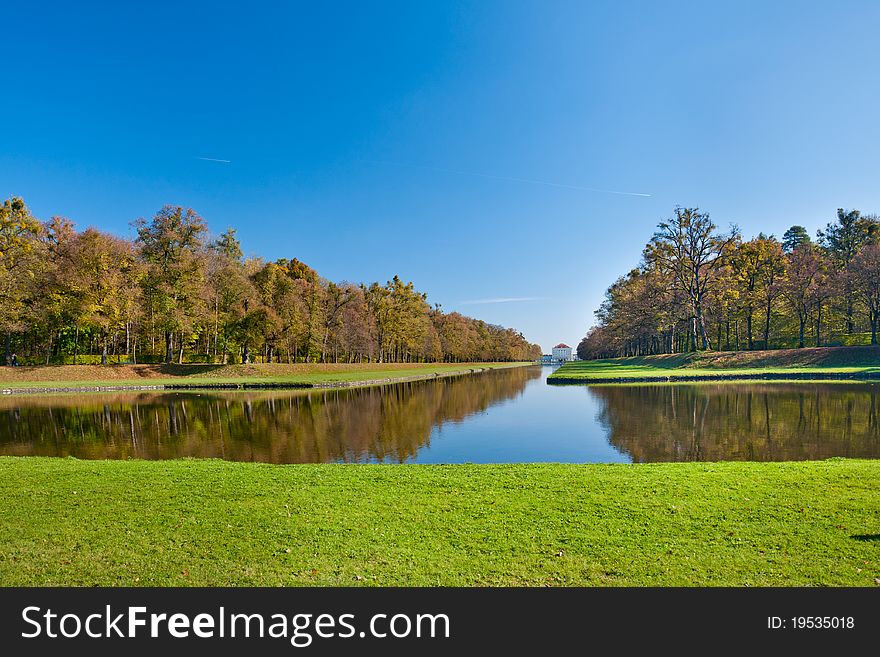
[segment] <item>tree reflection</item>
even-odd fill
[[[317,391],[279,391],[131,393],[66,396],[10,397],[0,399],[0,454],[66,456],[94,459],[163,459],[191,457],[278,463],[350,462],[373,461],[404,462],[412,460],[429,441],[433,429],[449,422],[457,422],[522,393],[527,382],[541,376],[541,368],[527,367],[428,381],[415,381],[375,387]]]
[[[822,459],[837,456],[856,458],[879,458],[880,452],[880,384],[774,384],[721,384],[618,386],[591,386],[586,389],[603,406],[596,419],[605,427],[611,444],[630,455],[635,462],[745,460],[769,461]]]

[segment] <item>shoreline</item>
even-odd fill
[[[469,375],[502,369],[527,366],[532,363],[521,364],[517,363],[500,365],[493,367],[477,367],[465,368],[449,371],[437,371],[429,373],[346,381],[306,382],[288,381],[273,381],[256,379],[252,381],[231,381],[179,383],[133,384],[126,383],[102,385],[82,385],[10,387],[0,384],[0,395],[33,395],[44,394],[137,391],[215,390],[247,390],[251,389],[308,390],[365,387],[444,378]]]
[[[769,382],[800,381],[804,382],[821,381],[880,381],[880,372],[832,372],[826,373],[814,372],[769,373],[706,374],[630,377],[632,376],[610,377],[572,377],[548,376],[546,382],[550,385],[580,385],[626,383],[659,383],[729,381],[748,381],[752,380]]]
[[[873,346],[855,347],[820,347],[797,349],[740,351],[707,351],[574,361],[566,363],[548,377],[547,383],[553,385],[631,383],[666,383],[712,381],[863,381],[880,380],[880,347]]]

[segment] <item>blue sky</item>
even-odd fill
[[[247,254],[301,259],[332,280],[383,281],[398,273],[446,308],[519,329],[547,350],[559,341],[577,344],[610,282],[636,264],[654,226],[678,204],[702,207],[723,227],[734,221],[746,233],[781,232],[796,222],[815,232],[842,207],[880,212],[880,50],[876,49],[880,2],[690,2],[551,2],[239,3],[5,3],[1,66],[6,98],[0,105],[0,196],[22,195],[41,219],[57,214],[126,236],[131,219],[154,214],[165,202],[194,207],[216,232],[236,226]]]

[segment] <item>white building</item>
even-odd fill
[[[561,343],[552,348],[552,360],[558,362],[565,362],[572,361],[572,348],[566,344]]]

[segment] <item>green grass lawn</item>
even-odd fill
[[[568,362],[547,378],[550,383],[604,382],[634,380],[650,381],[655,380],[719,379],[741,377],[758,377],[770,379],[805,378],[813,376],[817,379],[835,376],[848,377],[880,378],[880,347],[841,347],[743,352],[705,352]]]
[[[611,465],[307,465],[277,466],[216,461],[82,461],[71,459],[0,457],[0,585],[213,585],[528,585],[710,585],[757,586],[782,585],[875,586],[880,576],[880,461],[833,460],[820,462]]]
[[[230,384],[308,385],[392,380],[464,372],[474,369],[490,369],[521,366],[531,363],[499,363],[337,364],[295,364],[207,365],[198,364],[172,365],[71,365],[10,368],[0,366],[0,389],[45,388],[67,388],[184,385],[188,386]]]

